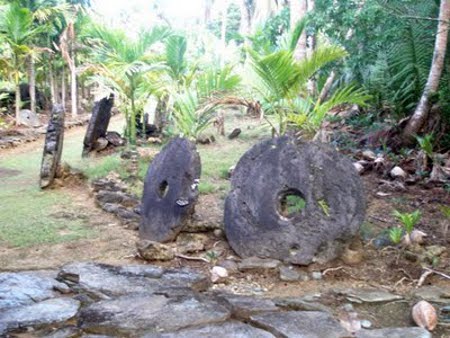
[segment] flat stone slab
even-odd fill
[[[3,332],[32,327],[37,328],[48,325],[55,325],[64,323],[77,315],[80,305],[79,301],[68,298],[55,298],[17,308],[12,308],[0,313],[0,331],[3,327]]]
[[[237,321],[230,321],[219,324],[212,324],[200,327],[199,328],[187,329],[172,333],[154,333],[145,335],[141,338],[181,338],[179,337],[188,338],[217,338],[221,337],[232,338],[275,338],[275,336],[268,332]]]
[[[105,138],[106,136],[111,116],[111,111],[114,104],[114,98],[112,94],[110,97],[106,98],[106,97],[95,103],[91,117],[88,125],[83,143],[83,147],[82,156],[84,157],[88,156],[90,152],[94,150],[96,146],[96,141],[100,138]]]
[[[66,285],[55,280],[56,272],[29,272],[7,273],[0,273],[0,312],[4,311],[8,309],[31,304],[58,296],[60,294],[55,290],[60,290],[64,292],[70,291]]]
[[[356,234],[365,217],[365,198],[360,178],[349,159],[323,144],[299,142],[289,137],[282,137],[264,141],[256,145],[244,154],[234,170],[231,181],[232,189],[226,200],[225,207],[225,231],[228,241],[235,252],[243,258],[254,256],[277,259],[289,263],[300,265],[307,265],[313,262],[325,262],[335,258],[341,253],[345,242]],[[289,206],[292,197],[299,202]]]
[[[383,290],[359,289],[354,289],[350,290],[347,290],[340,293],[346,295],[346,298],[350,301],[358,303],[378,303],[389,302],[402,299],[404,297],[390,293]]]
[[[431,333],[424,329],[416,327],[412,327],[408,328],[391,328],[371,330],[361,330],[356,333],[356,338],[432,338]]]
[[[296,311],[290,311],[288,312],[277,312],[260,314],[251,317],[251,322],[263,329],[269,331],[277,337],[300,338],[346,338],[352,335],[342,328],[340,324],[327,313],[323,312],[316,312],[312,311],[308,312]]]
[[[57,104],[53,106],[50,121],[49,119],[47,130],[44,146],[43,156],[40,173],[40,187],[44,189],[52,185],[57,173],[60,163],[63,148],[65,112],[62,105]]]
[[[155,157],[149,166],[144,185],[141,213],[142,217],[139,231],[141,239],[159,242],[165,242],[174,240],[195,211],[195,204],[198,198],[198,187],[201,171],[201,162],[195,144],[184,138],[174,138]]]
[[[197,291],[205,290],[209,285],[210,282],[208,277],[202,274],[186,268],[178,269],[164,269],[159,267],[148,265],[137,265],[118,267],[104,264],[90,263],[73,263],[65,266],[61,269],[58,278],[70,285],[72,289],[79,292],[83,292],[100,299],[105,299],[133,293],[151,293],[172,288],[191,288]]]
[[[230,317],[230,313],[227,309],[216,302],[209,300],[204,300],[200,301],[195,298],[189,298],[173,299],[160,295],[136,294],[119,297],[114,300],[102,301],[89,306],[81,311],[80,316],[80,327],[85,331],[91,333],[104,334],[125,335],[143,333],[147,331],[153,332],[176,331],[184,328],[226,321]]]
[[[260,298],[249,296],[244,296],[229,294],[221,294],[217,298],[224,301],[224,305],[231,310],[233,318],[244,320],[248,319],[253,315],[264,312],[271,312],[279,310],[279,309],[272,300],[268,299]]]
[[[281,265],[281,261],[274,259],[264,259],[257,257],[250,257],[243,259],[238,265],[238,269],[241,271],[256,270],[260,270],[275,269]]]

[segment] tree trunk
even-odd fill
[[[336,74],[334,70],[333,70],[328,77],[321,91],[319,96],[319,100],[320,102],[324,102],[328,96],[329,93],[334,81]]]
[[[75,66],[71,68],[71,113],[73,118],[77,117],[77,101],[77,81],[76,70]]]
[[[221,57],[221,65],[223,66],[225,62],[225,54],[227,43],[226,38],[228,19],[228,0],[224,1],[222,16],[221,38],[221,46],[222,50]]]
[[[61,103],[64,109],[65,109],[66,91],[65,71],[65,69],[64,64],[62,67],[61,78]]]
[[[299,21],[307,14],[308,8],[307,4],[307,0],[290,0],[290,10],[291,16],[290,21],[291,27],[294,27],[297,23]],[[294,52],[295,59],[299,61],[304,59],[307,55],[307,38],[306,33],[304,30],[299,40],[297,46]]]
[[[158,99],[157,105],[155,109],[154,124],[157,130],[161,133],[164,128],[165,121],[166,119],[167,107],[169,99],[169,95],[163,95],[162,97]]]
[[[420,132],[421,129],[427,120],[431,106],[430,96],[438,91],[439,84],[443,69],[448,37],[450,14],[450,0],[441,0],[438,25],[435,43],[433,59],[428,79],[421,98],[412,116],[409,120],[402,134],[402,139],[405,144],[412,143],[416,134]]]
[[[29,85],[30,105],[30,110],[34,113],[36,113],[36,86],[35,65],[35,61],[33,56],[29,54],[28,61],[28,79]]]
[[[20,86],[19,82],[16,83],[15,94],[15,108],[16,124],[17,126],[20,125],[20,115],[21,99],[20,90]]]
[[[307,36],[307,40],[306,55],[309,59],[311,57],[315,49],[316,45],[316,38],[314,34],[312,34]],[[308,81],[308,91],[310,95],[315,96],[317,91],[317,84],[315,79],[313,78]],[[315,7],[315,0],[307,0],[307,11],[310,12],[314,11]]]
[[[251,17],[252,13],[251,12],[251,8],[249,8],[249,1],[247,0],[241,0],[240,3],[241,14],[240,29],[240,33],[243,37],[244,36],[246,43],[248,39],[247,37],[251,34]]]

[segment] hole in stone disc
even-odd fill
[[[157,192],[160,198],[165,198],[167,195],[169,190],[169,186],[167,181],[165,180],[161,182],[158,188],[158,190]]]
[[[278,211],[280,215],[286,218],[293,218],[298,215],[300,215],[306,206],[306,202],[303,195],[299,190],[295,189],[289,189],[282,191],[279,195],[279,199]]]

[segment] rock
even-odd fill
[[[365,329],[370,329],[372,326],[372,322],[371,322],[368,320],[361,320],[361,327]]]
[[[202,291],[209,287],[210,282],[208,277],[200,273],[195,272],[189,269],[164,269],[156,266],[148,265],[134,265],[122,267],[118,267],[104,264],[90,263],[72,263],[64,266],[59,273],[58,278],[68,284],[74,291],[85,293],[97,299],[107,299],[133,293],[150,293],[157,292],[163,289],[172,288],[190,288],[197,291]]]
[[[64,132],[64,116],[65,114],[63,106],[57,104],[53,106],[51,117],[48,124],[46,137],[44,146],[43,156],[40,173],[40,187],[43,189],[50,187],[55,179],[58,168],[60,164],[63,146]]]
[[[320,338],[324,337],[331,338],[341,338],[348,337],[349,333],[340,326],[340,324],[327,313],[310,311],[306,312],[302,311],[290,311],[288,312],[274,312],[255,315],[251,317],[251,321],[261,328],[267,330],[280,337],[303,337]]]
[[[406,179],[408,175],[407,174],[401,167],[397,166],[395,166],[390,172],[390,176],[395,179],[399,178],[404,179]]]
[[[241,134],[241,130],[240,128],[236,128],[229,134],[228,139],[231,140],[236,138]]]
[[[346,296],[349,301],[357,303],[382,303],[394,301],[403,299],[403,297],[382,290],[368,289],[352,289],[347,291],[341,292]]]
[[[319,271],[313,271],[311,274],[312,279],[315,280],[322,280],[323,276],[321,272]]]
[[[73,326],[69,326],[67,327],[66,327],[54,330],[54,329],[49,332],[48,331],[45,335],[46,338],[77,338],[81,336],[81,331],[77,328]]]
[[[107,147],[109,143],[107,139],[102,137],[99,137],[94,143],[94,150],[99,152],[107,148]]]
[[[189,327],[222,322],[228,319],[230,314],[226,308],[211,300],[204,300],[200,301],[194,298],[171,299],[161,295],[135,294],[120,297],[114,300],[101,301],[91,305],[81,311],[79,325],[85,331],[91,333],[127,336],[131,334],[135,336],[150,331],[154,332],[175,331]]]
[[[41,272],[31,271],[29,272],[7,273],[0,273],[0,312],[4,311],[11,308],[18,308],[21,306],[27,305],[53,298],[57,296],[56,290],[60,290],[65,293],[65,292],[70,291],[66,285],[55,280],[56,273],[50,272]]]
[[[239,271],[238,266],[238,265],[234,260],[226,259],[218,262],[217,265],[226,269],[231,274],[237,273]]]
[[[285,298],[278,298],[273,300],[275,304],[281,308],[286,309],[292,311],[318,311],[323,312],[332,313],[331,309],[324,305],[319,303],[306,300],[305,297],[287,297]]]
[[[294,267],[290,266],[284,266],[284,265],[279,267],[280,279],[280,280],[288,282],[299,281],[301,277],[300,273],[295,270]]]
[[[215,338],[219,337],[234,338],[275,338],[272,334],[268,332],[237,321],[231,321],[219,324],[212,324],[196,328],[187,329],[172,333],[151,333],[143,336],[143,338],[177,338],[181,337],[186,338]]]
[[[216,230],[221,230],[221,225],[215,222],[206,221],[198,220],[189,220],[182,230],[185,232],[193,233],[204,232],[208,232]]]
[[[362,250],[353,250],[350,248],[346,248],[343,253],[341,257],[342,260],[345,264],[350,265],[356,265],[362,262],[364,257]]]
[[[413,295],[418,298],[421,299],[428,301],[428,302],[444,304],[448,303],[448,299],[450,298],[450,288],[447,287],[447,288],[435,286],[422,286],[422,287],[414,291]]]
[[[257,257],[250,257],[242,260],[238,265],[238,269],[241,271],[256,270],[260,270],[275,269],[282,263],[278,260],[272,259],[264,259]]]
[[[224,233],[222,229],[215,229],[213,232],[214,236],[217,238],[222,238],[224,237]]]
[[[228,277],[228,272],[225,268],[218,266],[216,266],[211,269],[211,279],[213,283],[215,283]]]
[[[162,144],[162,140],[158,137],[149,137],[147,140],[148,143],[151,144],[158,144],[158,145]]]
[[[207,136],[203,135],[201,135],[197,138],[196,142],[205,145],[210,144],[215,142],[215,137],[212,135]]]
[[[424,329],[420,328],[385,328],[387,329],[366,330],[362,330],[356,333],[356,338],[415,338],[432,338],[432,336],[429,332]]]
[[[173,240],[183,228],[194,212],[198,196],[198,186],[201,169],[200,157],[196,150],[195,145],[186,139],[176,138],[167,144],[151,163],[146,176],[142,201],[140,235],[142,239],[164,242]]]
[[[362,157],[366,160],[371,161],[375,161],[377,157],[375,153],[373,151],[369,150],[366,150],[362,152]]]
[[[175,250],[169,246],[157,242],[145,240],[140,240],[137,244],[137,249],[139,254],[143,259],[152,261],[153,260],[167,261],[175,258]]]
[[[126,141],[124,138],[122,138],[120,134],[116,132],[112,131],[106,133],[105,138],[109,143],[116,147],[123,146],[125,145]]]
[[[37,114],[28,109],[21,109],[19,113],[19,124],[24,125],[28,127],[39,127],[42,125]]]
[[[230,309],[232,317],[237,319],[246,321],[253,315],[264,312],[269,312],[278,311],[279,309],[272,300],[268,299],[260,298],[256,297],[239,295],[227,294],[219,294],[218,299],[222,300],[228,309]]]
[[[111,111],[114,104],[114,96],[110,95],[108,98],[106,97],[95,103],[93,110],[86,132],[83,143],[83,147],[82,156],[84,157],[88,156],[90,152],[94,149],[96,145],[96,141],[100,138],[105,138],[106,136],[109,123],[111,116]]]
[[[325,262],[336,257],[342,252],[344,243],[355,235],[364,219],[365,211],[365,199],[360,178],[356,173],[350,160],[325,145],[310,143],[300,143],[288,137],[282,137],[261,142],[245,153],[237,165],[231,181],[232,187],[225,204],[225,232],[230,245],[237,254],[243,258],[257,256],[277,259],[297,265],[307,265],[313,262]]]
[[[365,167],[358,161],[359,162],[354,162],[353,165],[356,170],[358,174],[362,174],[365,170]]]
[[[177,251],[180,253],[192,253],[201,251],[205,250],[205,246],[208,240],[207,236],[203,234],[180,233],[176,239]]]
[[[31,327],[41,327],[46,325],[50,325],[54,326],[63,323],[76,316],[80,305],[78,301],[67,298],[57,298],[46,300],[17,308],[12,308],[0,313],[0,327],[6,328],[7,331],[11,331]]]
[[[436,310],[431,304],[427,302],[422,300],[413,306],[412,311],[412,317],[417,326],[429,330],[427,331],[432,331],[436,328],[438,320]]]

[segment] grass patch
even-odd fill
[[[78,219],[58,219],[51,216],[56,210],[61,210],[61,205],[69,206],[71,202],[69,198],[58,192],[54,191],[47,191],[43,192],[36,188],[23,191],[20,198],[15,193],[1,194],[0,215],[1,215],[0,226],[0,242],[13,247],[23,247],[47,243],[56,243],[80,239],[90,237],[94,234],[93,230],[85,226],[85,221]]]

